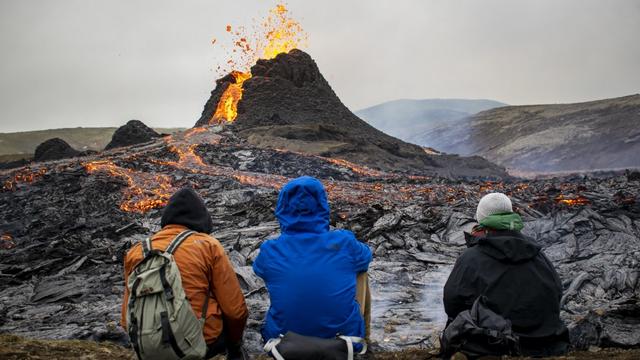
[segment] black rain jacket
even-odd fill
[[[444,306],[450,322],[462,311],[470,309],[476,298],[483,295],[487,298],[487,305],[493,310],[512,322],[513,331],[520,336],[522,351],[525,355],[550,355],[565,352],[568,344],[568,331],[559,316],[562,287],[559,277],[554,267],[538,246],[520,232],[504,230],[492,232],[481,237],[465,234],[468,247],[457,260],[444,288]]]

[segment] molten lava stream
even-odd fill
[[[127,183],[128,187],[124,191],[124,195],[125,199],[120,203],[120,209],[127,212],[134,212],[143,213],[155,208],[162,207],[167,204],[169,198],[175,190],[172,185],[171,179],[169,176],[161,174],[152,174],[128,169],[115,165],[112,161],[106,160],[96,161],[83,164],[88,173],[93,173],[100,172],[108,174],[109,176],[123,178]]]
[[[582,206],[589,205],[591,202],[586,198],[580,195],[578,195],[574,197],[567,197],[563,195],[559,195],[554,199],[557,203],[562,204],[569,206]]]
[[[238,103],[242,97],[243,91],[243,83],[252,76],[250,72],[246,72],[232,71],[231,75],[233,76],[235,83],[229,85],[222,95],[219,101],[214,114],[210,122],[210,125],[220,124],[225,122],[230,123],[236,119],[237,115],[237,109]]]
[[[4,182],[2,189],[6,191],[11,191],[15,189],[17,184],[24,183],[31,183],[36,181],[43,177],[49,170],[46,168],[42,168],[35,170],[30,169],[32,168],[26,168],[16,171],[12,178]]]
[[[165,162],[165,164],[174,166],[178,168],[183,168],[190,169],[190,166],[203,167],[207,166],[204,162],[200,156],[195,153],[195,149],[197,148],[198,144],[185,145],[183,143],[182,146],[176,145],[170,145],[169,150],[179,156],[179,160],[176,162]]]
[[[345,168],[349,169],[355,173],[364,176],[376,177],[387,178],[397,177],[397,175],[387,173],[369,168],[365,166],[359,165],[343,159],[326,157],[320,156],[315,156],[328,162],[339,166]]]

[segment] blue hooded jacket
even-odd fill
[[[304,176],[293,180],[286,184],[280,193],[276,210],[276,216],[280,222],[281,234],[277,239],[264,241],[259,254],[253,265],[254,272],[264,280],[270,295],[271,305],[262,328],[262,336],[265,341],[290,331],[303,335],[330,338],[340,335],[365,337],[364,321],[355,298],[356,292],[356,275],[367,270],[372,257],[371,250],[364,244],[358,241],[352,232],[343,230],[330,231],[329,222],[330,211],[325,190],[318,179]]]

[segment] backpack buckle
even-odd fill
[[[172,291],[171,287],[165,287],[164,290],[165,296],[168,301],[172,301],[174,298],[173,289]]]

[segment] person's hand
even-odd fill
[[[237,344],[229,345],[227,349],[227,360],[249,360],[248,354],[246,352],[241,343]]]

